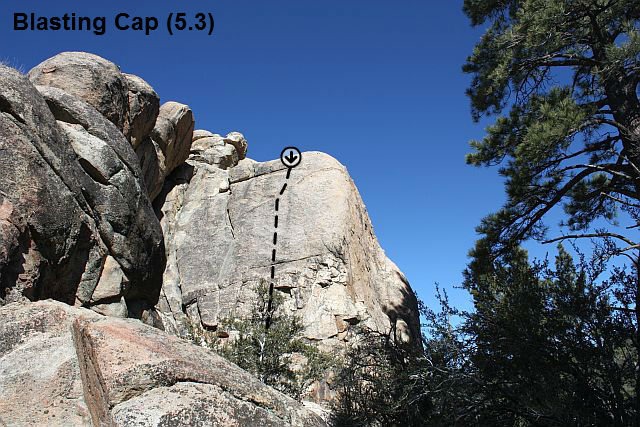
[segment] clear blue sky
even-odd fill
[[[84,1],[11,2],[4,5],[0,30],[0,58],[26,70],[61,51],[80,50],[98,54],[118,64],[123,71],[141,76],[155,88],[163,101],[175,100],[192,106],[198,127],[221,133],[237,130],[243,132],[249,141],[249,156],[260,161],[277,158],[283,146],[294,145],[305,151],[316,150],[329,153],[347,166],[363,197],[383,248],[405,273],[420,297],[432,304],[435,282],[448,289],[460,283],[468,252],[477,237],[474,229],[484,215],[498,208],[504,199],[502,183],[495,169],[480,169],[465,165],[464,156],[469,150],[468,140],[483,136],[483,125],[473,124],[465,91],[470,78],[461,72],[462,64],[481,35],[481,30],[471,28],[461,9],[462,1],[298,0],[231,0],[178,2],[140,1]],[[217,23],[212,37],[192,32],[169,36],[164,27],[148,36],[143,33],[116,31],[111,20],[119,12],[164,19],[171,11],[189,13],[212,12]],[[107,16],[107,34],[100,36],[87,32],[13,32],[13,12],[37,13],[48,17],[74,12],[78,15]],[[453,302],[467,307],[468,296],[462,291],[450,290]]]

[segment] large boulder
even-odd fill
[[[215,353],[136,321],[107,318],[96,320],[79,318],[74,327],[75,340],[80,358],[87,402],[96,425],[104,425],[112,416],[116,426],[209,425],[249,426],[264,425],[320,426],[324,424],[318,417],[304,409],[301,404],[271,388]]]
[[[227,169],[238,164],[239,158],[236,150],[233,145],[227,144],[224,139],[219,135],[214,135],[210,137],[200,138],[193,142],[191,146],[191,159],[197,159],[202,163],[213,165],[221,169]]]
[[[130,144],[113,124],[87,103],[57,88],[37,86],[48,104],[76,155],[84,173],[80,174],[81,182],[102,240],[108,250],[109,257],[104,257],[100,283],[107,282],[106,275],[123,276],[120,293],[104,298],[96,298],[93,294],[94,289],[87,289],[77,296],[82,303],[104,304],[104,299],[113,300],[112,303],[121,306],[123,297],[128,300],[156,300],[159,291],[160,273],[150,266],[160,267],[164,265],[164,251],[161,230],[146,194],[137,157]],[[113,268],[103,268],[110,259],[114,261]],[[118,313],[127,312],[121,307],[117,307]]]
[[[231,132],[224,138],[224,142],[233,146],[237,152],[239,160],[242,160],[246,158],[248,147],[248,143],[243,134],[239,132]]]
[[[91,426],[91,418],[89,409],[85,401],[79,363],[71,329],[74,320],[82,318],[90,319],[99,317],[99,315],[85,309],[75,309],[65,304],[49,302],[40,302],[27,304],[13,303],[0,308],[0,426],[44,426],[59,427],[76,426]]]
[[[128,119],[129,105],[127,80],[122,74],[118,66],[107,60],[96,55],[84,52],[63,52],[44,61],[29,71],[28,75],[30,80],[36,85],[56,87],[86,102],[92,106],[113,123],[123,132],[128,125]]]
[[[123,74],[127,82],[128,86],[129,116],[128,137],[134,149],[150,134],[154,127],[159,113],[160,103],[159,97],[150,85],[145,81],[137,76],[129,74]]]
[[[63,132],[58,126],[44,99],[32,84],[17,71],[0,65],[0,169],[7,173],[0,174],[0,304],[22,298],[37,299],[50,297],[74,304],[77,293],[89,294],[98,283],[102,261],[107,249],[101,242],[92,211],[81,184],[83,171],[76,159],[76,155]]]
[[[289,172],[279,160],[261,163],[248,159],[224,168],[201,149],[211,137],[194,141],[191,158],[170,177],[156,206],[162,205],[158,212],[167,244],[167,264],[158,308],[166,329],[181,336],[191,327],[216,328],[220,319],[232,316],[241,317],[249,314],[255,299],[255,291],[261,280],[268,280],[285,297],[285,310],[299,315],[305,327],[305,336],[328,351],[343,349],[357,323],[379,331],[391,331],[404,341],[420,344],[419,318],[416,298],[404,275],[385,255],[377,240],[363,202],[345,167],[328,155],[317,152],[302,153],[302,164]]]
[[[0,66],[0,165],[13,173],[0,176],[0,303],[26,298],[33,300],[51,298],[77,305],[115,304],[112,310],[124,315],[139,315],[157,301],[164,264],[164,245],[160,227],[146,194],[135,152],[119,130],[92,106],[58,88],[39,86],[37,90],[26,78],[14,70]],[[113,287],[119,276],[122,280],[117,294]],[[112,288],[107,292],[105,282]],[[99,293],[93,295],[100,283]],[[129,302],[136,309],[126,307]]]
[[[0,425],[41,426],[212,426],[217,425],[240,426],[325,426],[324,422],[297,402],[260,382],[246,372],[212,352],[131,319],[106,318],[87,310],[51,301],[41,301],[34,303],[14,303],[0,308],[0,419]]]
[[[207,130],[197,129],[199,130],[194,130],[192,138],[192,142],[194,142],[198,140],[199,139],[209,137],[213,137],[215,134]]]
[[[160,193],[165,179],[175,168],[188,159],[193,136],[194,118],[191,109],[186,105],[171,101],[162,105],[154,127],[149,137],[143,140],[136,150],[141,166],[149,197],[152,201]]]
[[[159,112],[159,97],[150,85],[138,76],[122,73],[117,65],[96,55],[84,52],[64,52],[44,61],[29,71],[28,77],[36,85],[58,88],[79,99],[84,101],[93,107],[116,126],[135,148],[148,136],[153,128]]]
[[[162,173],[166,176],[178,166],[188,159],[192,139],[194,124],[194,118],[191,109],[186,105],[171,101],[165,103],[160,107],[160,111],[154,127],[151,134],[152,138],[158,145],[164,155],[164,161],[161,167]]]

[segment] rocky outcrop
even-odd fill
[[[379,247],[361,197],[343,165],[328,155],[316,152],[304,153],[301,164],[290,171],[279,161],[259,163],[247,158],[248,144],[243,134],[234,131],[224,136],[204,130],[194,131],[194,116],[188,106],[175,102],[161,103],[153,88],[139,77],[122,73],[116,65],[95,55],[69,51],[42,62],[25,76],[0,64],[0,168],[10,173],[0,174],[0,425],[83,425],[106,426],[225,425],[238,426],[271,425],[317,426],[325,423],[291,399],[266,386],[212,352],[182,340],[192,328],[219,329],[221,318],[246,316],[252,308],[258,283],[267,280],[284,296],[284,309],[301,317],[307,339],[334,353],[348,345],[357,324],[392,333],[404,341],[420,344],[416,300],[406,279]],[[330,397],[324,388],[314,394],[320,400]]]
[[[82,172],[75,159],[75,154],[69,144],[59,142],[66,140],[43,98],[29,81],[16,71],[0,65],[0,164],[4,173],[0,174],[0,302],[14,301],[24,296],[31,299],[54,296],[71,304],[75,301],[77,289],[96,287],[99,276],[98,248],[90,243],[99,234],[90,216],[90,208],[79,183]]]
[[[145,81],[137,76],[129,74],[123,74],[127,82],[128,90],[129,114],[129,121],[128,134],[130,142],[135,149],[152,131],[159,113],[160,104],[160,100],[158,96],[151,86]]]
[[[125,316],[153,305],[159,293],[160,273],[149,265],[164,266],[164,248],[162,234],[141,181],[141,171],[134,151],[119,129],[88,103],[56,87],[34,86],[16,71],[3,67],[0,71],[3,112],[0,116],[0,162],[5,170],[15,170],[15,175],[6,174],[0,178],[3,233],[0,237],[0,299],[10,301],[23,297],[30,299],[54,298],[74,305],[116,305],[107,311]],[[113,283],[115,279],[106,276],[121,276],[120,288],[93,295],[99,283]],[[108,260],[111,268],[104,268]]]
[[[125,273],[127,287],[115,299],[119,301],[121,295],[131,299],[155,298],[159,275],[148,265],[162,265],[164,256],[162,249],[162,236],[158,233],[157,222],[140,178],[141,173],[137,158],[130,144],[116,127],[88,104],[57,88],[37,86],[44,97],[78,158],[78,162],[85,173],[80,175],[85,194],[96,218],[101,238],[112,257]],[[83,303],[97,298],[83,294],[80,298]]]
[[[305,335],[327,349],[335,350],[348,340],[351,326],[359,323],[381,331],[394,330],[402,340],[418,342],[419,330],[416,299],[405,277],[384,254],[377,241],[360,195],[344,167],[328,155],[316,152],[304,153],[302,163],[291,172],[290,179],[286,179],[287,171],[280,161],[258,163],[248,159],[240,161],[223,155],[219,138],[205,137],[194,141],[191,158],[170,179],[171,183],[160,198],[163,203],[159,213],[167,247],[168,259],[158,308],[166,329],[183,336],[190,321],[208,328],[215,328],[221,318],[247,315],[251,308],[257,284],[262,280],[272,281],[276,289],[286,296],[286,309],[300,316],[306,328]],[[279,202],[276,245],[274,245],[274,205]],[[269,279],[272,265],[275,271],[274,280]],[[272,251],[277,247],[277,257],[272,262]],[[288,186],[281,192],[285,181]]]
[[[160,113],[149,138],[144,139],[136,151],[139,157],[150,199],[154,200],[162,188],[165,179],[174,169],[188,158],[192,139],[194,124],[193,114],[188,106],[174,102],[167,102],[160,107]]]
[[[134,320],[117,319],[100,316],[90,311],[51,301],[26,304],[14,303],[0,308],[0,421],[7,425],[36,426],[212,426],[216,425],[243,426],[267,425],[324,426],[324,422],[297,402],[263,384],[236,366],[211,352]]]
[[[194,130],[192,138],[192,142],[194,142],[199,139],[207,137],[212,137],[216,135],[211,132],[206,130],[198,129],[199,130]]]
[[[49,426],[53,427],[82,426],[91,426],[91,417],[88,406],[85,402],[78,358],[73,339],[71,327],[74,319],[85,318],[91,319],[101,317],[92,311],[74,308],[62,303],[38,302],[29,304],[15,303],[0,307],[0,426]]]
[[[233,146],[238,154],[239,161],[246,158],[248,147],[248,143],[244,136],[239,132],[229,132],[223,140],[225,144],[229,144]]]
[[[54,87],[60,89],[92,106],[119,129],[135,148],[147,136],[153,128],[159,112],[159,98],[151,86],[138,76],[122,73],[117,65],[101,57],[86,52],[64,52],[42,62],[31,70],[28,74],[29,79],[36,85]]]
[[[83,52],[64,52],[42,62],[31,70],[28,74],[29,79],[36,85],[56,87],[79,99],[83,100],[92,106],[124,133],[128,130],[129,110],[128,85],[118,66],[96,55]]]

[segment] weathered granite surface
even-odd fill
[[[212,352],[135,320],[101,316],[87,309],[75,308],[56,301],[40,301],[33,303],[12,303],[0,308],[0,421],[9,426],[213,426],[218,425],[241,426],[325,426],[325,422],[301,404],[262,383],[241,369]]]

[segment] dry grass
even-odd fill
[[[22,74],[25,74],[25,70],[24,65],[17,65],[14,59],[13,61],[8,58],[0,58],[0,65],[2,65],[14,69]]]

